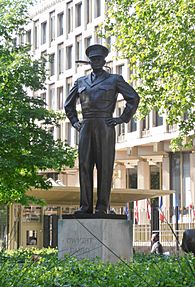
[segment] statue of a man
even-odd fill
[[[128,123],[136,111],[139,103],[139,97],[135,90],[119,75],[106,72],[102,67],[106,64],[105,59],[109,52],[107,48],[99,44],[95,44],[86,48],[86,54],[89,59],[89,63],[92,69],[92,73],[86,76],[81,77],[76,80],[73,87],[69,93],[65,103],[65,110],[66,114],[74,128],[79,132],[79,165],[80,187],[80,207],[74,214],[93,213],[93,172],[95,164],[97,169],[97,201],[95,209],[95,213],[100,214],[106,214],[109,205],[115,152],[115,125],[123,123]],[[113,113],[115,109],[118,93],[122,94],[126,104],[123,112],[120,117],[113,118]],[[80,100],[83,119],[80,123],[77,115],[76,104],[78,97]]]

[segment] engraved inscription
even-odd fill
[[[64,248],[65,253],[67,253],[71,255],[74,255],[80,258],[82,258],[86,257],[86,253],[92,252],[94,253],[94,257],[97,256],[98,256],[97,250],[101,247],[101,243],[100,245],[95,238],[91,237],[80,237],[78,238],[74,237],[69,237],[65,239],[65,250]]]

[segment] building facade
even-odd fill
[[[127,124],[122,124],[116,127],[117,136],[115,166],[113,176],[113,188],[158,189],[175,190],[175,194],[164,196],[160,199],[151,200],[142,200],[138,202],[134,202],[135,228],[142,225],[147,226],[153,221],[153,229],[163,228],[163,223],[159,219],[159,212],[158,207],[160,202],[165,216],[169,222],[173,224],[177,221],[184,228],[194,226],[195,218],[194,208],[195,202],[195,147],[191,149],[174,153],[170,149],[170,140],[177,135],[177,126],[167,126],[166,121],[166,114],[162,116],[155,111],[151,111],[144,120],[138,121],[133,119]],[[90,73],[90,66],[74,63],[78,60],[86,60],[85,49],[92,44],[99,43],[108,46],[110,51],[106,64],[112,73],[121,74],[127,82],[131,71],[128,65],[128,59],[116,60],[117,53],[112,48],[113,39],[103,39],[97,36],[98,25],[104,21],[104,13],[106,5],[105,0],[42,0],[30,10],[32,21],[27,25],[25,35],[17,40],[21,43],[27,43],[31,45],[30,53],[36,58],[47,57],[46,68],[48,72],[48,78],[45,84],[46,90],[34,93],[35,97],[40,96],[47,102],[47,108],[63,112],[63,105],[69,90],[77,78]],[[58,128],[50,128],[55,139],[60,138],[73,146],[78,145],[78,134],[66,118]],[[78,166],[77,163],[73,169],[67,169],[60,174],[53,171],[48,171],[48,177],[60,182],[65,186],[79,186]],[[21,208],[19,212],[23,212],[24,223],[32,221],[33,214],[44,213],[37,207],[32,207],[32,216],[28,213],[30,209]],[[123,97],[119,94],[115,114],[119,117],[124,107]],[[35,220],[30,230],[25,229],[26,238],[25,243],[30,238],[36,237],[33,231],[37,230]],[[60,207],[52,206],[46,208],[46,215],[57,214]],[[174,207],[178,207],[178,217],[175,212]],[[68,212],[72,211],[76,206],[71,209],[66,206]],[[43,236],[40,242],[39,246],[43,245]],[[131,84],[136,90],[136,83]],[[33,216],[39,221],[40,216]],[[12,217],[16,211],[12,211]],[[117,208],[117,212],[122,210]]]

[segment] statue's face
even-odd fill
[[[90,62],[89,62],[93,70],[97,70],[102,69],[105,64],[105,60],[103,56],[92,56],[94,57],[90,57]]]

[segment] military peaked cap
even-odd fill
[[[108,55],[109,51],[106,47],[99,44],[95,44],[90,46],[86,49],[86,54],[88,58],[96,56],[101,56],[105,58]]]

